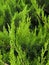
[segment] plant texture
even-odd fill
[[[49,1],[47,0],[48,1],[44,0],[43,1],[41,0],[0,0],[0,65],[49,65],[49,7],[48,9],[49,5]]]

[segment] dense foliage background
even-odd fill
[[[0,65],[49,65],[49,0],[0,0]]]

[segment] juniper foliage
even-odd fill
[[[49,13],[48,15],[49,11],[48,7],[49,5],[49,1],[43,0],[44,1],[40,0],[41,1],[37,0],[28,0],[30,1],[26,0],[0,0],[0,65],[7,65],[5,64],[12,65],[49,65]],[[42,2],[41,4],[39,3]]]

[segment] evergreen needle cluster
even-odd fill
[[[40,3],[42,0],[38,1],[40,0],[0,0],[0,65],[49,65],[49,11],[48,13],[49,9],[47,9],[49,5],[48,0],[44,2],[44,0],[43,1],[41,5],[40,4]]]

